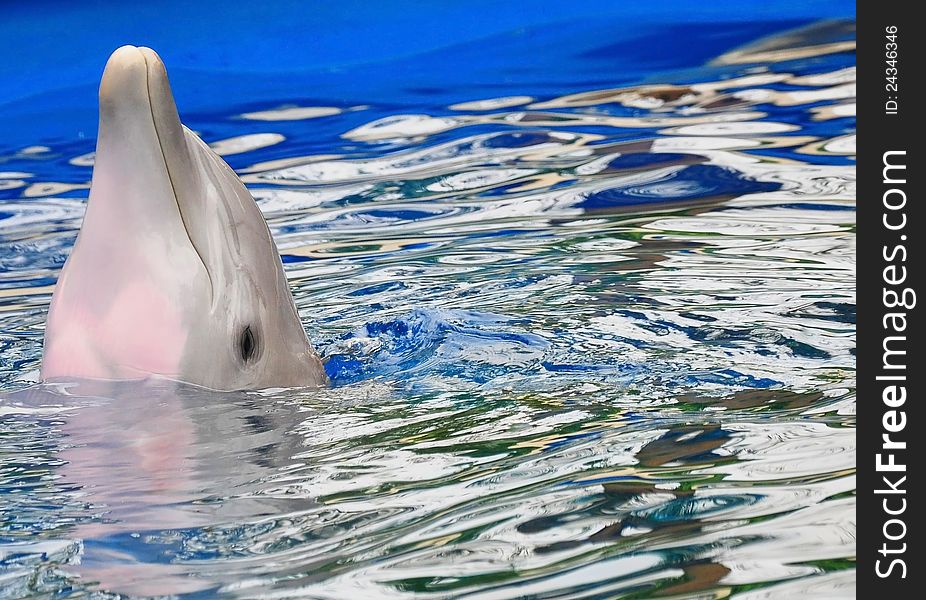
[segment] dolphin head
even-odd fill
[[[73,250],[64,267],[54,291],[46,325],[42,379],[81,378],[124,380],[158,375],[219,390],[323,385],[327,380],[321,362],[302,328],[274,241],[256,202],[229,166],[179,120],[164,64],[151,49],[125,46],[116,50],[107,63],[100,86],[100,119],[94,169],[86,214]]]

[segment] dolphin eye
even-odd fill
[[[239,344],[239,350],[242,359],[246,362],[250,361],[256,353],[257,347],[257,340],[249,325],[243,331],[240,337]]]

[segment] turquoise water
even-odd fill
[[[78,230],[92,165],[93,134],[10,132],[0,159],[0,584],[0,597],[108,597],[115,594],[289,598],[707,598],[854,597],[855,103],[854,26],[838,20],[795,29],[778,22],[642,28],[637,34],[649,51],[633,55],[630,42],[602,38],[577,49],[585,21],[494,41],[506,60],[471,63],[482,43],[394,61],[390,73],[409,72],[404,89],[334,72],[311,76],[334,86],[351,78],[350,92],[295,90],[306,82],[295,76],[246,98],[218,94],[198,111],[184,111],[182,83],[199,79],[220,88],[227,75],[180,70],[174,80],[182,117],[240,173],[261,206],[279,245],[303,322],[324,358],[334,386],[321,391],[278,390],[221,395],[171,383],[37,385],[42,329],[52,286]],[[410,65],[460,64],[459,85],[436,86]],[[547,52],[563,69],[546,72],[525,58]]]

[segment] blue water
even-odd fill
[[[845,3],[606,3],[507,5],[464,1],[426,9],[404,2],[258,5],[132,7],[106,2],[8,6],[0,26],[0,483],[0,597],[136,596],[322,598],[753,598],[854,596],[855,94],[853,5]],[[98,76],[109,52],[121,43],[150,44],[165,58],[183,121],[225,157],[252,190],[276,238],[304,325],[326,362],[332,388],[217,394],[172,383],[38,385],[42,331],[51,290],[80,226],[93,160]]]

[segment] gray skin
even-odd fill
[[[42,374],[43,380],[80,379],[126,380],[160,376],[219,390],[320,386],[328,383],[323,367],[301,325],[272,235],[252,196],[230,167],[179,120],[164,64],[151,49],[125,46],[115,51],[106,65],[100,87],[100,123],[93,176],[87,210],[78,238],[54,291],[46,327]]]

